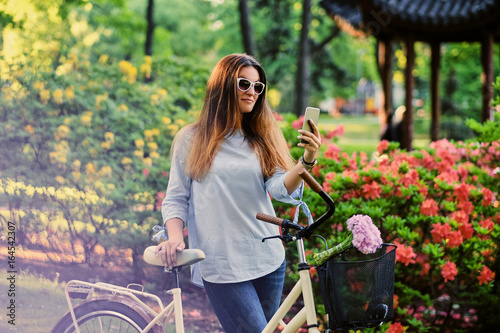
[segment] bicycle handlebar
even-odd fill
[[[314,192],[319,193],[322,191],[322,187],[309,173],[304,170],[306,169],[303,169],[298,172],[298,173],[301,178],[307,183]]]
[[[278,217],[276,217],[262,213],[258,212],[260,213],[257,213],[256,218],[262,221],[266,222],[280,226],[282,226],[283,219]]]
[[[293,223],[288,220],[277,217],[276,217],[262,213],[257,213],[256,218],[262,221],[277,225],[283,228],[290,228],[298,230],[300,230],[304,229],[304,227],[300,225]]]
[[[307,172],[305,170],[301,170],[298,174],[310,187],[314,192],[318,193],[328,206],[328,211],[320,217],[312,224],[306,227],[293,223],[285,219],[280,218],[261,213],[257,214],[256,218],[262,221],[274,224],[282,227],[283,228],[290,228],[298,230],[296,237],[299,238],[309,238],[312,234],[312,232],[316,229],[324,222],[334,214],[335,208],[335,204],[329,195],[323,190],[321,185]]]

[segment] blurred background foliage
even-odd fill
[[[194,118],[201,106],[205,84],[211,69],[222,56],[235,52],[244,52],[238,0],[5,0],[0,3],[0,86],[0,120],[2,209],[4,220],[18,221],[19,241],[22,246],[39,247],[55,253],[70,251],[73,256],[64,260],[80,262],[89,260],[97,246],[107,251],[114,247],[132,248],[134,255],[140,254],[151,233],[151,227],[161,221],[158,206],[168,182],[169,151],[175,132]],[[330,98],[349,100],[356,99],[359,80],[379,82],[372,38],[355,38],[339,30],[316,1],[312,1],[308,43],[311,48],[309,105],[318,105]],[[292,0],[247,0],[256,56],[266,69],[269,81],[268,96],[273,107],[291,121],[297,117],[285,114],[294,112],[303,2]],[[480,120],[481,98],[480,46],[475,44],[457,43],[442,45],[443,134],[449,138],[461,139],[475,135],[471,130],[462,128],[464,118]],[[417,42],[415,99],[421,101],[416,122],[429,119],[429,46]],[[401,90],[406,59],[401,45],[395,45],[394,85]],[[65,241],[70,241],[71,249],[59,249]],[[152,38],[151,49],[147,50],[148,30]],[[396,95],[395,107],[405,103]],[[496,44],[494,55],[497,64],[499,52]]]

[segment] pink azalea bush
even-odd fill
[[[500,303],[500,290],[497,271],[499,259],[500,225],[499,193],[500,189],[500,139],[489,142],[453,142],[442,140],[434,142],[427,148],[409,152],[399,149],[396,143],[381,141],[376,156],[368,156],[363,153],[346,154],[335,142],[336,138],[330,139],[324,134],[323,151],[312,173],[336,203],[337,208],[330,226],[322,227],[319,232],[324,236],[329,235],[329,243],[338,244],[352,233],[342,222],[355,215],[369,215],[376,227],[380,230],[383,241],[397,245],[396,259],[395,294],[398,300],[393,324],[384,324],[381,331],[397,331],[404,327],[409,331],[445,332],[486,331],[499,325],[499,319],[490,314],[490,309]],[[315,193],[306,189],[304,199],[317,217],[327,210]],[[305,247],[321,252],[325,249],[322,243],[312,238]],[[290,213],[290,206],[277,204],[276,208],[281,217]],[[290,133],[290,146],[294,146],[295,142]]]

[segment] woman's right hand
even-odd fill
[[[170,238],[166,241],[160,243],[155,250],[155,255],[161,257],[163,262],[167,267],[171,268],[177,264],[176,260],[177,252],[184,251],[185,245],[183,234],[183,224],[182,220],[178,219],[173,219],[166,222],[167,231]]]

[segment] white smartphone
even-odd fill
[[[303,125],[302,130],[308,131],[313,133],[313,130],[309,123],[309,119],[311,119],[317,126],[319,118],[320,110],[321,109],[312,107],[307,107],[305,111],[304,121]],[[301,140],[302,143],[305,143],[305,140]]]

